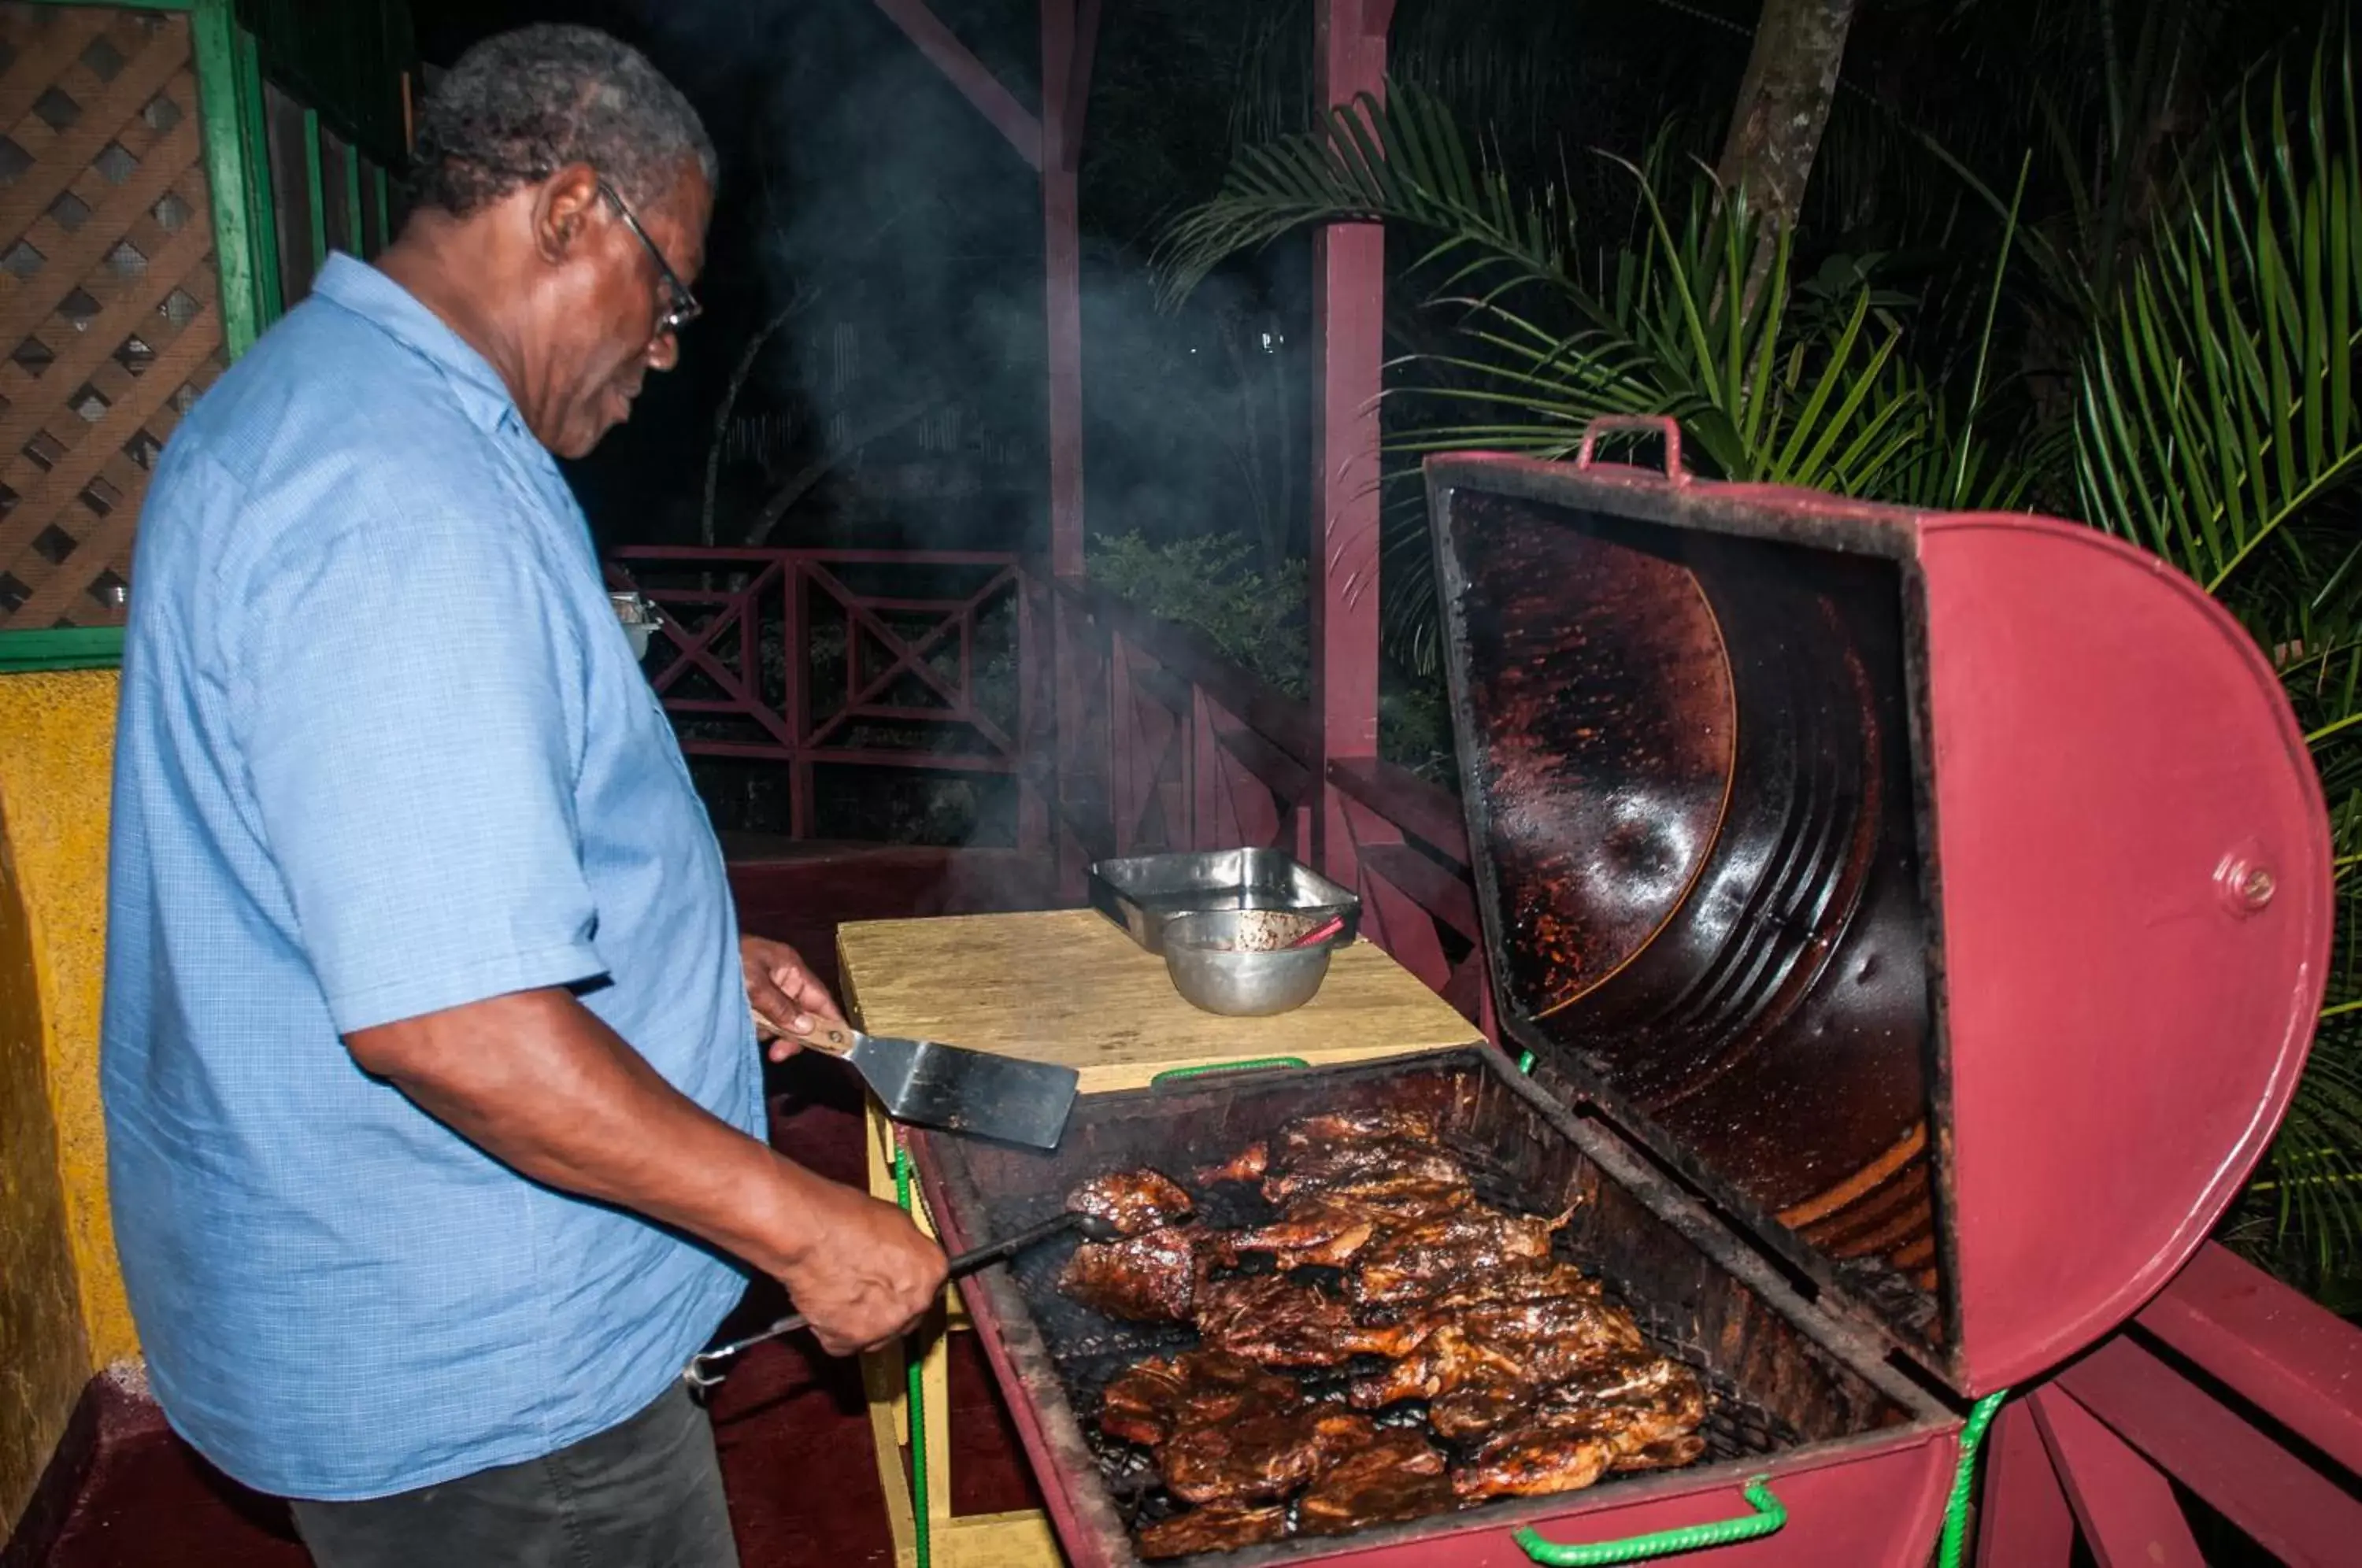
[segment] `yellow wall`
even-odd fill
[[[20,1515],[61,1434],[91,1368],[70,1244],[64,1196],[56,1161],[55,1126],[49,1101],[32,935],[5,837],[0,837],[0,1538],[5,1538]]]
[[[105,933],[106,843],[116,677],[111,670],[0,675],[0,827],[4,827],[8,904],[21,903],[38,1013],[13,991],[6,994],[0,1032],[14,1060],[24,1036],[37,1038],[67,1243],[76,1275],[85,1373],[135,1358],[138,1347],[116,1258],[106,1187],[105,1154],[97,1069]],[[11,1071],[0,1092],[17,1095],[18,1072]]]

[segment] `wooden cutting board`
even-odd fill
[[[1147,955],[1102,915],[1085,910],[849,922],[837,933],[844,1004],[861,1028],[873,1034],[908,1036],[1073,1066],[1085,1093],[1141,1087],[1171,1068],[1290,1055],[1316,1065],[1363,1060],[1481,1043],[1476,1027],[1375,945],[1363,939],[1336,952],[1319,994],[1300,1009],[1267,1019],[1224,1018],[1190,1006],[1173,988],[1162,958]]]

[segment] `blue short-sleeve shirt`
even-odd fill
[[[743,1132],[763,1127],[760,1069],[738,971],[734,919],[719,851],[671,731],[613,611],[581,513],[489,364],[390,278],[337,256],[315,289],[193,407],[160,458],[139,525],[117,726],[103,1069],[115,1231],[155,1392],[173,1424],[224,1471],[258,1489],[320,1500],[378,1496],[549,1452],[629,1418],[660,1394],[741,1293],[734,1265],[635,1216],[540,1187],[497,1162],[353,1063],[341,1034],[524,988],[568,985],[675,1088]]]

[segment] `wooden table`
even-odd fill
[[[1268,1019],[1227,1019],[1198,1010],[1175,992],[1163,964],[1094,911],[1060,911],[850,922],[837,932],[844,1000],[854,1021],[871,1034],[919,1037],[1076,1066],[1082,1093],[1143,1087],[1162,1071],[1269,1057],[1295,1057],[1318,1066],[1465,1045],[1481,1038],[1473,1025],[1374,945],[1363,940],[1336,953],[1320,992],[1301,1009]],[[1063,1561],[1045,1517],[1037,1511],[956,1517],[949,1510],[948,1350],[938,1331],[922,1361],[930,1556],[934,1568],[1033,1568]],[[905,1363],[899,1349],[864,1357],[865,1385],[899,1568],[916,1564],[916,1521],[900,1450],[909,1441]],[[872,1099],[867,1142],[870,1192],[894,1199],[895,1131]],[[955,1290],[946,1290],[944,1330],[969,1327]],[[919,1223],[933,1234],[933,1220],[917,1203]]]

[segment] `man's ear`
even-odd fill
[[[532,213],[535,246],[545,259],[554,262],[563,260],[584,237],[593,208],[600,199],[599,176],[590,164],[578,162],[564,166],[541,184]]]

